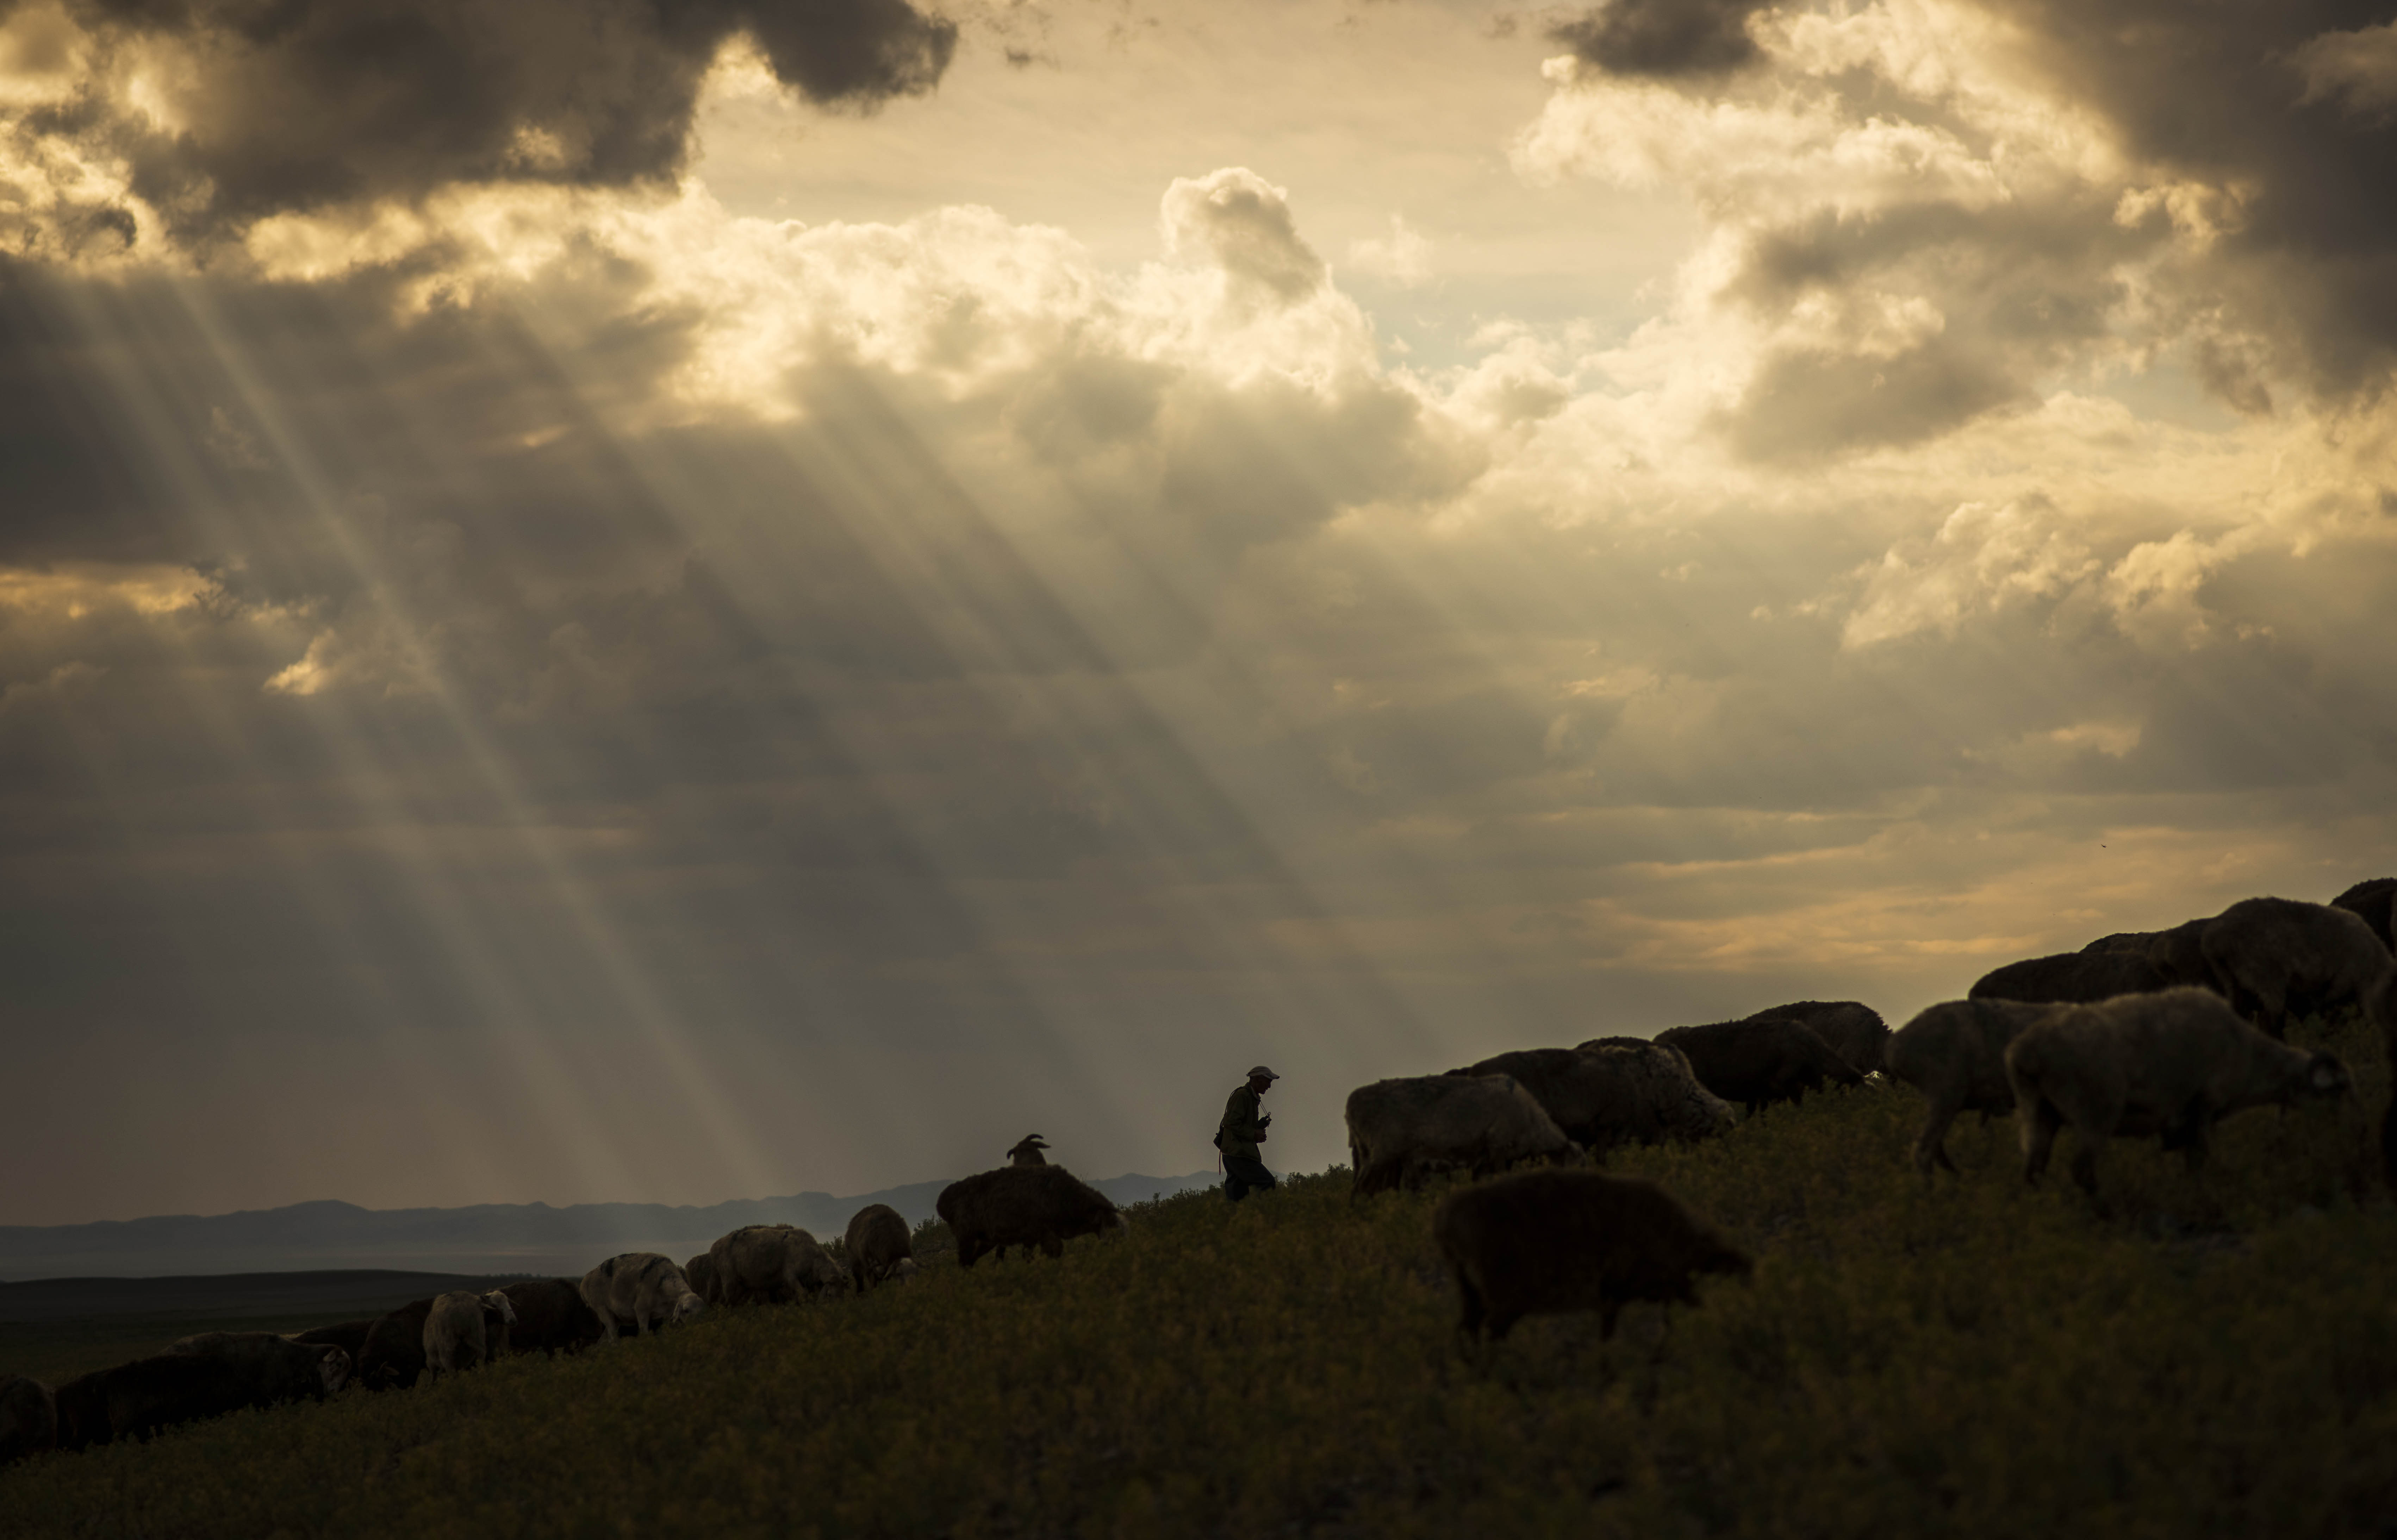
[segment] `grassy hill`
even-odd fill
[[[1207,1194],[1142,1206],[1130,1238],[1075,1242],[1062,1260],[932,1267],[913,1285],[829,1306],[745,1309],[566,1361],[520,1359],[419,1390],[234,1415],[142,1445],[39,1459],[0,1475],[0,1533],[126,1535],[410,1534],[1232,1535],[1798,1534],[2389,1535],[2397,1508],[2397,1215],[2377,1187],[2371,1135],[2388,1078],[2376,1037],[2358,1027],[2334,1034],[2363,1090],[2348,1107],[2233,1119],[2198,1179],[2149,1145],[2118,1142],[2106,1151],[2102,1212],[2064,1183],[2027,1191],[2015,1175],[2009,1124],[1963,1122],[1949,1139],[1964,1177],[1923,1186],[1903,1158],[1922,1104],[1904,1087],[1841,1093],[1762,1115],[1710,1145],[1625,1154],[1613,1168],[1653,1175],[1758,1254],[1754,1280],[1711,1285],[1694,1311],[1635,1308],[1610,1346],[1585,1317],[1530,1320],[1480,1369],[1452,1346],[1454,1298],[1427,1237],[1432,1193],[1351,1205],[1338,1171],[1234,1208]]]

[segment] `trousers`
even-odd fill
[[[1239,1201],[1251,1192],[1273,1189],[1277,1185],[1277,1179],[1260,1160],[1251,1157],[1226,1155],[1224,1162],[1227,1175],[1223,1188],[1231,1201]]]

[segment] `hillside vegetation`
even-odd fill
[[[1759,1256],[1753,1281],[1707,1284],[1699,1309],[1635,1307],[1611,1345],[1587,1317],[1533,1318],[1479,1367],[1453,1345],[1454,1295],[1428,1238],[1434,1191],[1351,1204],[1339,1170],[1234,1207],[1209,1194],[1140,1206],[1128,1239],[1075,1241],[1061,1259],[931,1267],[916,1283],[831,1305],[747,1308],[566,1361],[520,1358],[419,1389],[234,1415],[139,1445],[40,1457],[0,1476],[0,1533],[113,1535],[1440,1535],[2040,1534],[2123,1536],[2386,1535],[2397,1507],[2397,1214],[2378,1188],[2373,1135],[2388,1078],[2377,1036],[2356,1025],[2329,1035],[2357,1071],[2359,1097],[2339,1108],[2231,1119],[2197,1179],[2151,1144],[2119,1140],[2106,1151],[2102,1211],[2061,1180],[2029,1191],[2018,1181],[2010,1124],[1964,1119],[1948,1140],[1963,1177],[1922,1184],[1904,1156],[1922,1105],[1908,1089],[1875,1085],[1769,1110],[1710,1144],[1621,1153],[1609,1169],[1651,1175]]]

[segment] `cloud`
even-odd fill
[[[1611,0],[1580,18],[1551,27],[1548,36],[1586,61],[1612,73],[1667,77],[1720,73],[1752,62],[1758,52],[1747,31],[1748,19],[1761,7],[1747,0]]]
[[[87,223],[96,206],[121,213],[127,245],[146,221],[181,241],[208,240],[279,213],[422,196],[443,187],[527,181],[579,186],[625,186],[668,180],[683,166],[697,94],[720,48],[737,36],[749,40],[774,78],[819,104],[859,109],[931,89],[950,62],[956,25],[899,0],[840,0],[800,6],[716,0],[659,7],[639,0],[529,0],[498,7],[432,0],[307,0],[264,7],[226,0],[149,5],[122,0],[80,0],[70,7],[25,6],[6,20],[5,48],[36,67],[36,97],[0,118],[0,172],[62,195],[72,182],[116,179],[113,201],[92,189],[68,207]],[[49,245],[73,248],[74,218],[57,210],[40,222]]]
[[[1433,242],[1393,214],[1387,236],[1363,237],[1351,242],[1346,253],[1349,267],[1401,288],[1415,288],[1431,282]]]
[[[2306,84],[2299,102],[2337,101],[2359,117],[2371,121],[2385,120],[2392,109],[2397,109],[2397,21],[2347,31],[2329,31],[2306,41],[2290,55],[2291,61]]]

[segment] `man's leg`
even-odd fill
[[[1251,1192],[1273,1189],[1277,1185],[1276,1177],[1258,1160],[1247,1157],[1227,1157],[1225,1161],[1227,1178],[1225,1188],[1228,1197],[1236,1203]]]

